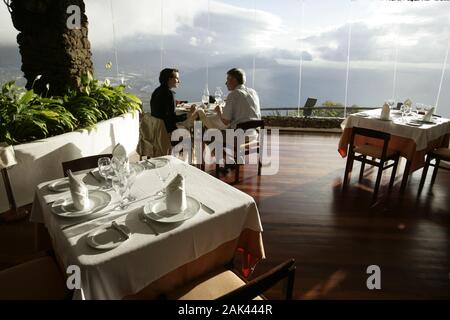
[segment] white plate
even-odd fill
[[[184,221],[193,217],[200,209],[200,203],[192,197],[187,196],[187,206],[186,210],[176,214],[172,214],[167,211],[166,202],[165,198],[154,201],[147,203],[144,207],[144,213],[148,218],[158,222],[165,223],[174,223]]]
[[[146,160],[150,162],[154,165],[155,168],[160,168],[165,166],[170,163],[170,161],[169,159],[161,158],[155,158],[151,159]]]
[[[410,126],[418,127],[422,126],[422,124],[414,122],[407,122],[406,124]]]
[[[103,250],[109,250],[117,247],[127,240],[124,236],[120,234],[120,232],[113,228],[109,226],[107,227],[95,230],[88,234],[86,240],[89,246],[96,249]],[[130,236],[130,230],[123,224],[118,225]]]
[[[69,189],[69,182],[68,178],[63,178],[63,179],[53,182],[48,185],[48,189],[53,192],[61,192],[68,191]]]
[[[90,205],[88,209],[79,211],[73,206],[73,202],[71,196],[56,201],[52,203],[51,209],[53,213],[59,216],[73,218],[89,215],[102,209],[106,207],[111,201],[111,196],[106,192],[98,190],[89,190],[89,195]]]

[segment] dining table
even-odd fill
[[[95,199],[96,206],[84,215],[73,215],[69,205],[72,196],[64,178],[41,183],[37,186],[30,219],[34,222],[44,224],[50,236],[57,260],[64,272],[71,266],[78,266],[81,277],[80,286],[75,291],[73,299],[85,300],[158,298],[165,294],[231,262],[243,277],[249,277],[256,264],[265,257],[262,235],[263,230],[257,205],[251,196],[172,156],[142,160],[137,165],[142,167],[129,192],[135,199],[128,202],[126,208],[117,207],[121,197],[114,191],[110,190],[94,170],[78,172],[76,176],[88,186],[89,196]],[[166,206],[167,197],[161,195],[170,179],[179,174],[184,177],[186,197],[191,205],[184,211],[174,215],[158,208]],[[154,166],[155,161],[166,161],[171,176],[162,182],[158,171],[162,166]]]
[[[401,157],[406,158],[406,163],[402,179],[401,188],[402,192],[406,187],[409,176],[412,172],[424,167],[426,154],[436,148],[449,146],[450,126],[450,120],[439,116],[433,115],[428,121],[424,120],[424,115],[413,112],[407,114],[403,113],[399,110],[391,110],[389,118],[382,119],[381,114],[382,108],[349,115],[342,123],[341,127],[343,131],[339,141],[338,150],[341,156],[346,157],[353,127],[360,127],[379,131],[391,134],[391,138],[388,145],[388,148],[399,152]],[[382,146],[383,141],[371,138],[355,136],[355,145],[370,144]]]

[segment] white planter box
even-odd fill
[[[41,140],[14,146],[15,153],[18,164],[8,170],[17,206],[21,206],[32,203],[36,186],[42,182],[63,177],[63,173],[61,163],[82,157],[111,152],[113,147],[118,143],[123,144],[129,155],[135,151],[139,136],[139,116],[137,112],[128,114],[98,123],[92,131],[80,130]],[[3,179],[0,179],[0,213],[9,210],[8,202],[4,185]]]

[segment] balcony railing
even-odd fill
[[[323,118],[343,118],[347,115],[359,112],[366,110],[373,110],[379,107],[347,107],[347,108],[339,106],[319,106],[321,107],[305,108],[304,107],[298,108],[293,107],[279,108],[265,108],[261,109],[262,116],[268,116],[291,117],[300,117]]]

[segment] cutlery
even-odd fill
[[[102,183],[104,182],[94,174],[93,171],[89,171],[89,173],[97,182]]]
[[[159,235],[159,234],[149,220],[145,215],[145,214],[141,212],[139,215],[140,220],[146,224],[154,233],[156,236]]]
[[[199,202],[201,205],[205,210],[206,211],[210,214],[214,214],[215,212],[216,211],[207,206],[203,203],[199,201]]]
[[[111,226],[112,228],[116,230],[124,237],[126,238],[124,239],[129,239],[129,235],[115,222],[117,221],[112,221]]]

